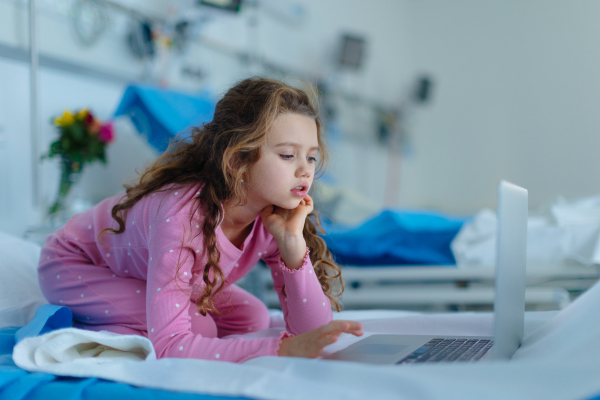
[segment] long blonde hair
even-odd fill
[[[316,106],[306,92],[276,80],[255,77],[241,81],[228,91],[217,104],[212,121],[193,129],[188,139],[171,142],[165,153],[146,169],[134,185],[124,185],[127,194],[112,209],[111,215],[119,225],[119,229],[107,228],[100,232],[110,231],[116,234],[124,233],[127,210],[148,194],[161,190],[165,185],[174,183],[176,188],[202,182],[203,188],[194,201],[194,215],[202,210],[205,217],[202,230],[207,261],[203,273],[204,288],[202,294],[196,301],[197,310],[204,316],[208,311],[220,314],[213,302],[213,297],[223,289],[225,282],[223,273],[219,266],[220,254],[216,241],[216,230],[223,217],[222,204],[237,197],[243,205],[247,201],[242,185],[242,179],[260,156],[260,147],[266,140],[267,133],[278,116],[287,113],[295,113],[312,118],[316,121],[318,142],[321,156],[317,164],[316,173],[324,171],[328,161],[328,153],[322,137],[322,125]],[[310,250],[310,258],[323,291],[338,312],[341,308],[337,299],[344,289],[340,268],[335,262],[323,239],[316,234],[323,233],[317,212],[313,211],[306,219],[302,234]]]

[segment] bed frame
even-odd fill
[[[458,268],[454,266],[398,266],[364,267],[342,266],[345,289],[341,299],[345,309],[368,308],[398,309],[409,310],[453,311],[471,309],[491,309],[494,299],[494,269],[484,267]],[[535,267],[528,268],[527,273],[526,305],[528,310],[553,310],[565,308],[573,299],[593,285],[600,277],[600,266],[587,266],[561,265],[563,266]],[[279,308],[279,301],[276,294],[272,289],[273,282],[268,268],[263,264],[259,264],[245,279],[241,285],[256,295],[271,308]]]

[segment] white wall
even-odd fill
[[[429,70],[436,79],[434,103],[421,111],[413,129],[418,155],[413,162],[423,182],[411,204],[459,212],[471,212],[483,206],[495,207],[496,183],[501,178],[509,179],[530,189],[530,206],[536,207],[561,195],[572,198],[600,193],[600,158],[596,155],[600,144],[600,27],[600,3],[592,0],[563,1],[517,0],[490,1],[464,0],[445,1],[424,0],[405,2],[408,15],[411,47],[410,57],[418,70]],[[404,187],[405,193],[413,188]]]

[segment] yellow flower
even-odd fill
[[[59,126],[66,127],[72,125],[75,121],[75,117],[71,111],[70,110],[66,110],[61,117],[57,118],[54,119],[54,123]]]
[[[80,120],[84,120],[88,114],[89,112],[90,111],[86,108],[82,108],[77,114],[77,119]]]

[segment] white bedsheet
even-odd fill
[[[546,209],[535,212],[528,217],[527,253],[527,264],[539,267],[554,265],[593,265],[600,264],[600,195],[584,198],[569,202],[561,197]],[[459,267],[487,267],[492,268],[495,264],[495,255],[497,228],[497,219],[496,212],[489,209],[484,209],[477,213],[472,221],[464,225],[451,243],[451,249]]]
[[[596,285],[561,312],[532,312],[526,314],[526,339],[511,361],[490,363],[393,366],[374,366],[355,363],[275,357],[262,357],[240,364],[188,359],[154,359],[151,355],[144,361],[123,360],[115,357],[112,362],[75,361],[48,363],[37,363],[31,354],[41,350],[53,333],[23,340],[15,348],[13,355],[15,361],[21,368],[74,377],[98,377],[145,387],[216,395],[243,396],[260,399],[370,399],[584,399],[600,392],[600,347],[597,343],[600,333],[600,285]],[[355,319],[363,322],[366,335],[377,333],[406,333],[491,335],[493,318],[490,313],[428,314],[377,311],[349,312],[338,313],[337,318]],[[348,335],[340,338],[339,342],[325,349],[330,352],[347,346],[358,339]],[[136,342],[141,346],[147,339],[128,335],[125,340]],[[270,335],[279,330],[274,328],[245,337]],[[113,348],[118,348],[118,343],[112,342]],[[100,343],[100,339],[89,337]]]

